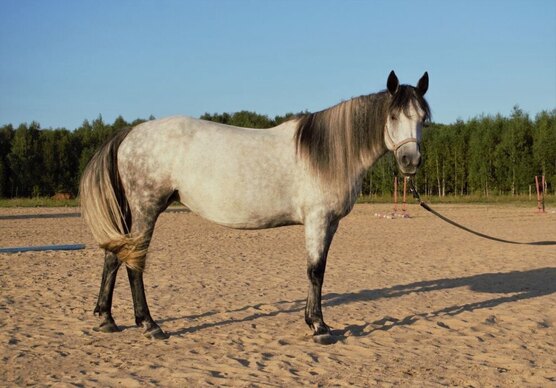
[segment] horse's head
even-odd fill
[[[387,90],[391,97],[384,132],[385,144],[389,150],[394,152],[395,157],[400,170],[405,175],[414,175],[421,163],[421,157],[419,146],[423,124],[430,119],[430,110],[424,96],[428,88],[428,74],[426,71],[419,81],[416,87],[405,85],[400,85],[396,75],[393,70],[389,76],[387,82]]]

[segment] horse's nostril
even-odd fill
[[[407,155],[403,155],[401,159],[401,162],[402,166],[406,167],[409,166],[410,162],[409,161],[409,157],[408,159]]]

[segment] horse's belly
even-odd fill
[[[293,207],[283,203],[260,199],[256,201],[248,201],[233,194],[225,195],[225,192],[221,192],[216,195],[204,195],[198,196],[186,190],[185,195],[180,194],[181,202],[194,212],[206,219],[221,225],[233,228],[244,229],[261,229],[302,223],[300,218]]]
[[[237,174],[226,174],[224,169],[212,169],[210,173],[197,164],[195,174],[185,174],[180,180],[178,190],[181,201],[194,212],[205,218],[218,224],[234,228],[251,229],[266,228],[300,223],[301,219],[295,193],[295,188],[292,181],[281,176],[271,174],[266,176],[262,173],[255,174],[252,170],[249,175]]]

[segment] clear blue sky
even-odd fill
[[[106,122],[111,122],[120,114],[127,120],[183,114],[197,117],[206,112],[230,112],[248,110],[272,116],[289,112],[321,110],[342,100],[384,89],[388,73],[394,69],[402,82],[414,84],[426,69],[430,75],[429,101],[435,122],[448,123],[484,114],[509,114],[516,103],[533,117],[538,111],[556,109],[556,0],[424,1],[264,1],[152,1],[0,0],[0,124],[38,121],[42,127],[76,128],[86,119],[95,119],[100,113]]]

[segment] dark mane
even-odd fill
[[[392,112],[407,111],[413,103],[424,111],[425,115],[424,120],[430,120],[430,109],[428,104],[413,86],[401,85],[393,97],[386,91],[354,98],[336,105],[325,110],[304,115],[298,118],[298,126],[295,134],[296,152],[302,159],[306,159],[314,172],[328,183],[343,185],[348,184],[360,174],[365,160],[375,160],[381,156],[387,151],[384,141],[384,131],[387,115]]]
[[[390,107],[390,111],[393,112],[403,110],[406,114],[408,108],[413,104],[419,107],[423,111],[425,115],[423,119],[424,122],[427,122],[431,120],[431,113],[430,108],[427,102],[423,96],[419,93],[415,87],[408,85],[400,85],[398,90],[395,94],[391,99]]]
[[[328,182],[344,183],[352,178],[361,164],[361,159],[374,152],[382,154],[384,146],[383,131],[388,109],[389,95],[385,92],[354,98],[322,111],[305,115],[299,119],[297,130],[295,134],[296,150],[299,156],[308,160],[313,171]]]

